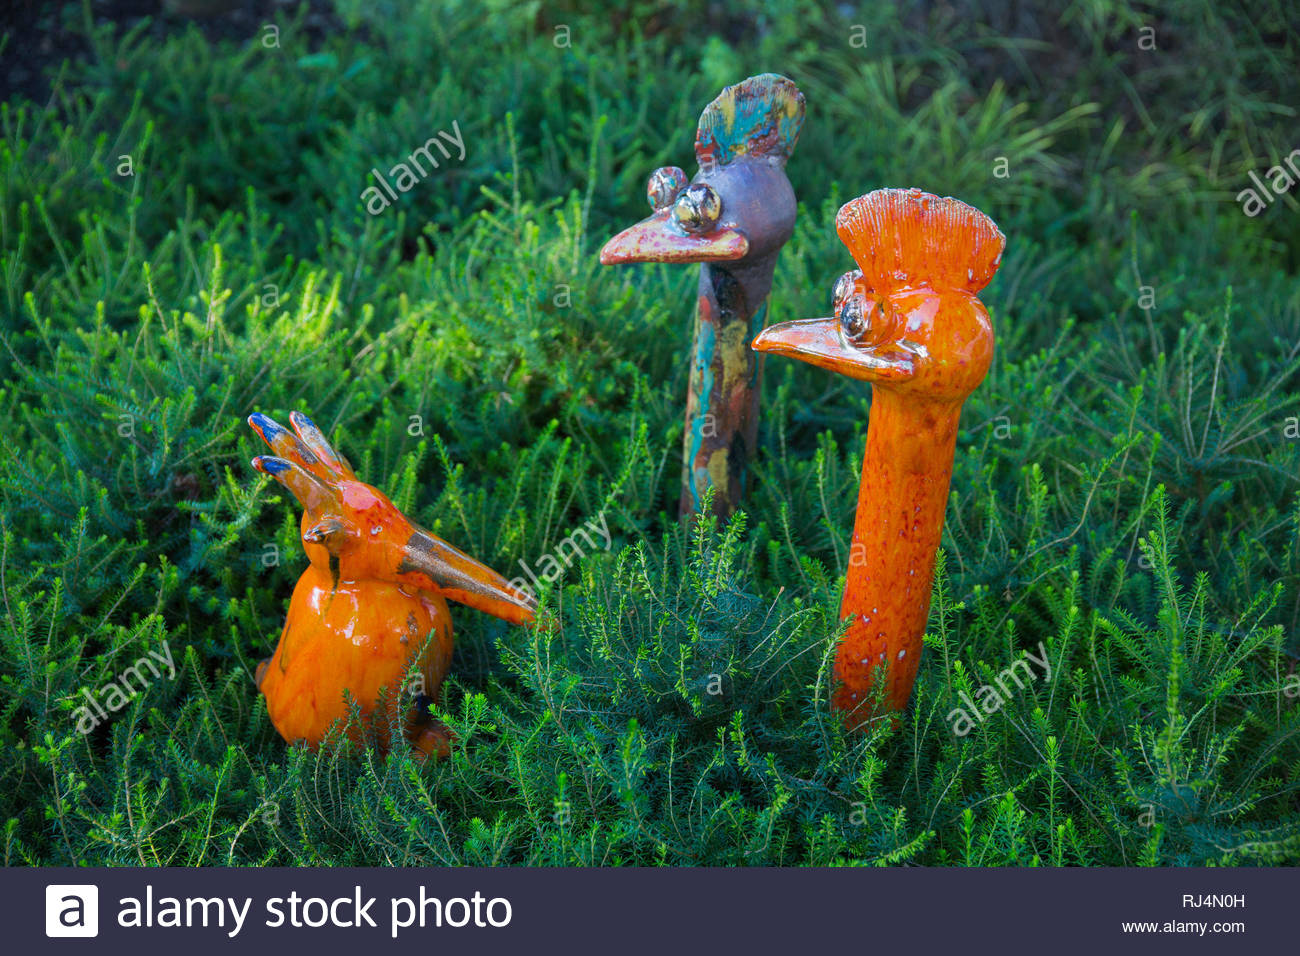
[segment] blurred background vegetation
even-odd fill
[[[20,0],[4,15],[0,161],[0,642],[0,815],[6,864],[1256,864],[1300,861],[1300,189],[1247,217],[1236,195],[1300,146],[1297,14],[1284,3],[967,2],[885,4],[639,2],[612,11],[593,4],[168,0],[43,4]],[[787,361],[768,361],[758,487],[731,526],[684,532],[674,519],[695,270],[662,266],[600,268],[600,243],[644,213],[644,178],[658,165],[688,168],[698,112],[723,86],[766,70],[793,77],[808,98],[808,121],[788,171],[801,203],[799,224],[777,267],[771,319],[821,314],[848,259],[831,226],[839,203],[884,184],[955,195],[990,213],[1009,239],[1001,271],[984,294],[999,334],[996,364],[963,416],[925,661],[904,722],[846,738],[827,709],[827,682],[870,397],[867,387]],[[457,656],[441,705],[461,742],[451,759],[427,766],[334,745],[314,754],[285,747],[268,722],[250,673],[274,647],[301,558],[295,504],[246,464],[259,447],[244,418],[308,411],[367,478],[428,527],[510,575],[603,511],[615,546],[589,555],[546,595],[563,627],[534,634],[465,610],[455,613]],[[372,167],[386,168],[455,120],[468,150],[373,218],[358,200]],[[945,717],[968,692],[1042,640],[1055,670],[961,738]],[[166,643],[180,667],[84,737],[75,730],[79,697]]]

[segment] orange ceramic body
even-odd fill
[[[259,688],[265,696],[271,721],[287,741],[319,742],[334,721],[347,718],[346,693],[352,696],[363,713],[376,713],[382,698],[386,722],[396,721],[403,682],[420,646],[418,692],[434,700],[450,666],[453,646],[448,603],[436,594],[404,592],[399,586],[380,581],[333,583],[328,575],[309,565],[294,588],[285,625],[274,655],[261,673]],[[433,750],[442,750],[438,742],[426,737]]]
[[[934,561],[940,543],[962,402],[982,382],[993,357],[994,336],[987,312],[975,294],[994,276],[1006,240],[987,216],[965,204],[912,190],[886,189],[846,203],[837,217],[837,230],[860,267],[842,277],[835,291],[836,316],[774,325],[755,340],[754,348],[784,354],[873,384],[868,435],[840,619],[850,621],[835,658],[833,704],[853,727],[874,716],[877,694],[887,711],[905,708],[915,681],[930,604]]]
[[[447,752],[448,733],[428,717],[427,706],[435,699],[452,660],[452,633],[447,597],[516,623],[532,622],[535,601],[514,589],[498,574],[407,519],[381,491],[357,479],[346,459],[337,454],[306,415],[291,413],[292,434],[265,415],[253,414],[248,422],[277,454],[255,458],[253,466],[276,479],[293,493],[303,507],[300,538],[310,563],[295,587],[284,628],[273,657],[258,668],[257,680],[273,724],[286,741],[318,745],[333,723],[348,716],[350,696],[364,716],[387,718],[366,741],[383,747],[406,688],[415,696],[405,732],[417,749],[428,755]],[[411,688],[402,687],[413,664],[418,672]]]

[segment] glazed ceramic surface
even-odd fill
[[[707,489],[714,489],[713,513],[729,516],[739,504],[745,491],[749,461],[756,444],[761,363],[747,343],[764,327],[776,255],[792,233],[797,206],[783,168],[796,143],[804,116],[804,100],[792,81],[774,74],[763,74],[726,89],[702,112],[694,144],[699,170],[689,185],[683,170],[668,166],[652,173],[646,192],[654,214],[610,240],[601,252],[601,263],[669,262],[701,264],[688,388],[680,513],[698,513]]]
[[[273,723],[285,740],[317,746],[334,722],[347,716],[349,696],[367,718],[395,719],[406,675],[415,663],[417,674],[406,734],[423,753],[446,753],[447,733],[428,718],[427,706],[436,696],[451,663],[452,631],[447,598],[516,623],[532,622],[535,603],[495,572],[410,521],[381,491],[357,479],[346,459],[336,453],[312,421],[296,411],[290,417],[293,433],[263,414],[253,414],[248,421],[276,454],[253,459],[253,465],[288,488],[302,506],[301,539],[309,564],[294,589],[285,624],[273,657],[258,668],[257,680]],[[387,736],[378,732],[367,741],[383,746]]]
[[[993,357],[994,337],[988,313],[975,294],[993,278],[1006,241],[991,219],[967,204],[909,189],[881,189],[851,201],[839,210],[836,230],[860,268],[840,278],[834,293],[834,317],[778,324],[756,338],[755,349],[786,355],[873,384],[870,420],[841,616],[851,623],[836,653],[834,704],[854,727],[877,713],[876,700],[886,710],[902,710],[910,696],[920,661],[930,602],[935,556],[940,543],[962,403],[984,378]]]

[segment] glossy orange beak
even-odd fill
[[[405,544],[397,571],[398,577],[423,589],[435,591],[447,598],[515,624],[532,623],[537,604],[533,597],[512,587],[504,577],[431,533],[416,527]]]
[[[605,265],[655,262],[678,263],[695,263],[739,260],[749,253],[749,242],[746,236],[734,227],[722,225],[707,233],[692,235],[680,231],[671,220],[673,207],[670,205],[620,233],[606,243],[600,254],[600,262]]]
[[[892,343],[875,346],[854,344],[844,335],[840,322],[833,318],[816,318],[779,323],[767,328],[754,339],[752,346],[755,350],[788,356],[855,379],[876,382],[903,381],[914,376],[916,355],[905,347]]]

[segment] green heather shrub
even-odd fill
[[[981,3],[882,5],[639,3],[616,15],[581,4],[337,3],[334,32],[309,31],[301,11],[278,20],[278,48],[256,36],[215,41],[181,19],[116,30],[73,3],[59,13],[89,51],[52,78],[49,102],[0,105],[0,816],[5,864],[242,865],[642,864],[1253,865],[1300,861],[1300,190],[1250,218],[1233,197],[1296,147],[1297,37],[1280,2],[1252,12],[1197,0],[1159,11],[1124,1],[1020,6],[1020,19]],[[695,117],[721,86],[767,69],[791,75],[807,95],[808,122],[788,169],[802,206],[775,273],[772,319],[822,314],[849,259],[832,226],[839,203],[881,185],[914,185],[983,207],[1009,237],[1001,272],[984,294],[999,338],[994,366],[963,412],[924,660],[909,710],[863,735],[845,735],[827,701],[869,405],[869,387],[782,359],[767,360],[761,446],[746,512],[687,530],[675,520],[694,268],[599,266],[600,244],[643,213],[644,178],[658,165],[691,167]],[[458,736],[451,758],[421,766],[395,738],[389,758],[335,738],[315,754],[282,743],[250,676],[273,649],[301,568],[297,504],[247,464],[260,446],[245,417],[308,411],[367,479],[425,526],[512,577],[587,521],[606,522],[612,547],[592,549],[541,595],[557,626],[527,631],[453,605],[457,652],[438,710]],[[375,217],[359,201],[372,167],[385,168],[455,121],[467,149]],[[1024,652],[1042,650],[1052,668],[959,735],[952,712]],[[89,728],[82,704],[148,655],[171,666]]]

